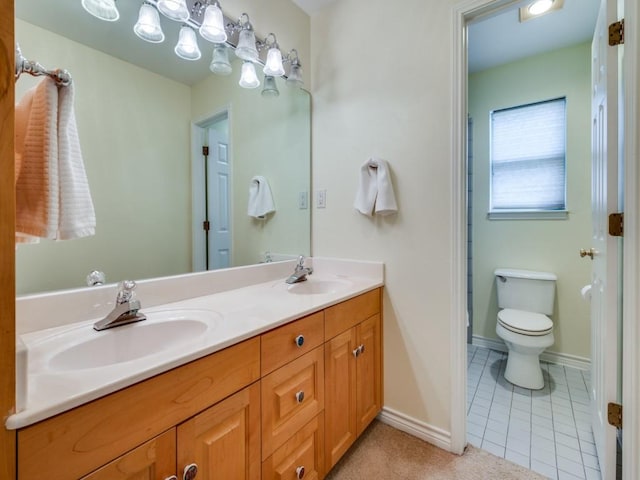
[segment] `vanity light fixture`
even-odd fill
[[[92,15],[104,21],[116,21],[120,18],[119,12],[115,4],[115,0],[82,0],[81,4],[86,11]]]
[[[520,22],[523,22],[560,9],[561,9],[565,0],[536,0],[519,9]]]
[[[181,58],[192,61],[200,59],[201,53],[197,39],[196,30],[207,41],[214,43],[214,50],[209,68],[214,74],[229,75],[232,70],[228,54],[230,48],[234,49],[236,57],[243,61],[240,83],[244,88],[257,88],[260,84],[253,64],[260,64],[264,66],[266,96],[279,94],[275,84],[277,77],[285,76],[287,86],[298,88],[303,86],[301,66],[297,51],[293,49],[286,54],[281,51],[274,34],[270,32],[264,40],[256,39],[255,31],[247,13],[243,13],[235,22],[224,15],[218,0],[143,0],[133,30],[138,37],[150,43],[162,43],[165,38],[160,20],[160,13],[169,19],[183,23],[174,52]],[[107,21],[117,21],[120,15],[115,5],[115,0],[81,0],[81,4],[90,14]],[[285,65],[289,65],[289,75],[286,75]],[[548,0],[560,3],[564,0]]]
[[[165,37],[160,24],[159,14],[155,7],[145,1],[140,7],[138,20],[134,27],[134,32],[139,38],[152,43],[160,43],[164,41]]]
[[[201,36],[207,40],[214,43],[224,43],[227,39],[227,35],[225,29],[223,14],[217,2],[208,5],[205,10],[203,22],[199,29]]]
[[[178,43],[176,44],[175,53],[180,57],[186,60],[190,60],[194,61],[201,58],[201,52],[198,46],[196,34],[192,27],[188,25],[183,25],[180,30]]]
[[[232,70],[232,67],[229,61],[228,51],[228,47],[224,44],[217,44],[214,48],[212,59],[209,68],[212,72],[216,74],[225,76],[231,74]]]
[[[260,85],[253,62],[248,61],[244,61],[242,65],[241,76],[239,81],[239,85],[243,88],[251,89],[256,88]]]
[[[172,20],[180,22],[186,22],[190,17],[190,13],[186,4],[186,0],[157,0],[157,8],[163,15]]]

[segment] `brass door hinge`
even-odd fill
[[[610,46],[615,46],[619,45],[624,44],[624,19],[620,20],[620,21],[613,23],[608,27],[609,43]]]
[[[618,237],[622,237],[624,233],[624,213],[613,213],[609,215],[609,235]]]
[[[207,146],[203,146],[202,149],[202,155],[204,156],[208,156],[209,154],[209,147]]]
[[[207,232],[210,230],[210,222],[208,221],[204,221],[203,224],[203,230]]]
[[[622,405],[614,403],[609,403],[607,407],[608,420],[609,424],[619,429],[623,428],[622,427]]]

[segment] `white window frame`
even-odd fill
[[[563,220],[568,218],[567,201],[567,147],[566,143],[567,131],[567,101],[566,97],[557,97],[552,99],[529,103],[491,111],[489,123],[490,127],[490,143],[489,166],[490,170],[489,187],[489,211],[487,216],[491,220],[536,220],[540,219],[549,220]],[[564,125],[564,159],[563,164],[564,174],[563,197],[564,208],[560,209],[530,208],[501,208],[495,209],[493,206],[493,168],[494,164],[493,155],[493,113],[530,107],[532,106],[559,101],[563,102],[565,114]]]

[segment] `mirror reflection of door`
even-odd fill
[[[225,111],[209,118],[193,126],[192,141],[192,184],[193,264],[193,271],[201,271],[232,267],[232,227],[231,223],[232,167],[231,154],[229,146],[229,113]]]

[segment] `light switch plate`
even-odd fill
[[[326,190],[318,190],[317,193],[317,200],[316,205],[317,203],[317,208],[326,208]]]

